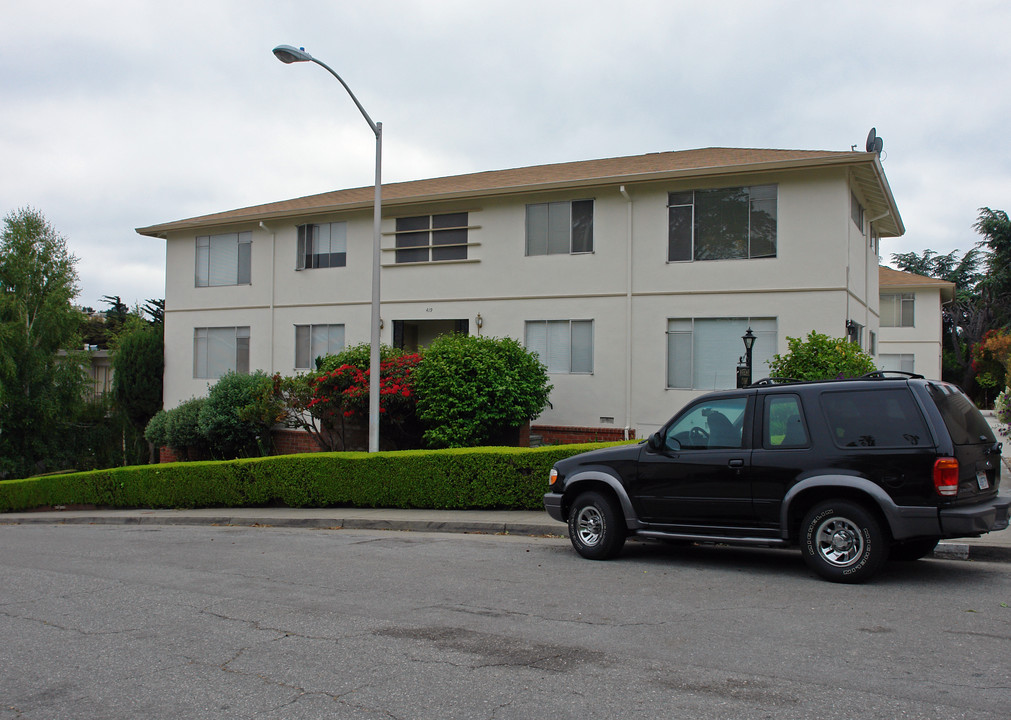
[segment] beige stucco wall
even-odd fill
[[[922,288],[918,289],[895,287],[897,288],[882,288],[881,293],[914,292],[914,325],[910,327],[881,327],[878,348],[879,357],[883,354],[914,354],[914,372],[931,379],[941,379],[942,327],[942,303],[939,288]]]
[[[642,434],[656,428],[699,391],[666,390],[666,319],[674,317],[777,317],[779,353],[785,350],[787,336],[802,337],[813,329],[840,337],[850,317],[877,332],[877,256],[850,219],[850,181],[844,168],[641,185],[607,187],[423,205],[388,210],[382,232],[393,232],[396,216],[468,211],[471,227],[467,262],[395,265],[392,252],[383,253],[382,288],[383,341],[391,344],[393,320],[469,319],[471,333],[477,333],[475,316],[483,316],[482,335],[523,338],[526,320],[587,319],[594,320],[594,372],[590,375],[552,374],[551,404],[538,421],[549,424],[597,426],[605,416]],[[196,233],[175,233],[167,241],[165,407],[207,392],[208,380],[192,378],[193,328],[249,325],[251,368],[287,374],[294,372],[294,324],[344,323],[347,345],[368,341],[372,216],[369,211],[252,225],[205,229],[199,232],[253,231],[250,286],[195,288],[193,276]],[[779,186],[777,258],[667,263],[667,192],[682,189],[773,183]],[[594,198],[594,253],[525,257],[525,207],[527,203]],[[296,224],[335,221],[347,221],[347,267],[295,271]],[[393,248],[394,237],[386,234],[383,247]]]

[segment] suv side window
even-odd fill
[[[764,409],[763,438],[763,447],[767,449],[808,447],[809,443],[799,396],[790,394],[784,395],[766,395]]]
[[[996,439],[988,423],[968,397],[954,386],[931,383],[926,388],[934,401],[951,436],[955,445],[964,445],[985,442],[994,443]]]
[[[665,435],[665,444],[668,449],[697,450],[701,449],[738,448],[743,447],[743,433],[747,404],[747,397],[705,400],[689,410],[669,427]]]
[[[821,403],[836,445],[840,447],[879,447],[892,448],[930,446],[932,441],[924,420],[908,388],[871,390],[826,392],[821,396]]]

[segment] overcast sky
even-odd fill
[[[738,1],[368,0],[60,0],[0,0],[0,215],[28,205],[42,211],[66,238],[79,263],[81,303],[105,310],[101,295],[119,295],[129,304],[164,296],[164,241],[136,235],[136,227],[337,189],[373,184],[375,138],[339,84],[317,65],[282,65],[270,53],[278,43],[300,46],[338,71],[384,130],[383,180],[393,182],[485,170],[713,146],[824,150],[862,149],[872,125],[884,140],[883,164],[905,224],[906,236],[881,242],[885,261],[894,252],[967,250],[979,239],[971,229],[980,206],[1011,210],[1010,2],[933,0],[913,2]]]

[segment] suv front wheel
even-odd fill
[[[597,491],[586,491],[577,496],[571,507],[568,518],[568,529],[571,543],[576,551],[585,558],[599,560],[609,559],[617,555],[623,547],[626,537],[626,529],[623,517],[613,501]]]
[[[811,569],[824,578],[834,582],[857,583],[867,580],[878,571],[889,555],[889,547],[880,524],[873,514],[857,503],[843,500],[833,500],[817,504],[805,516],[801,528],[800,545],[804,560]]]

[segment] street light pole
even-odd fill
[[[344,80],[329,66],[307,53],[304,49],[286,45],[281,45],[274,48],[272,52],[278,59],[286,64],[297,62],[313,62],[324,68],[338,80],[350,96],[376,136],[376,154],[372,263],[370,355],[369,412],[369,452],[377,452],[379,448],[380,325],[380,272],[381,250],[381,166],[382,144],[382,123],[373,121]]]

